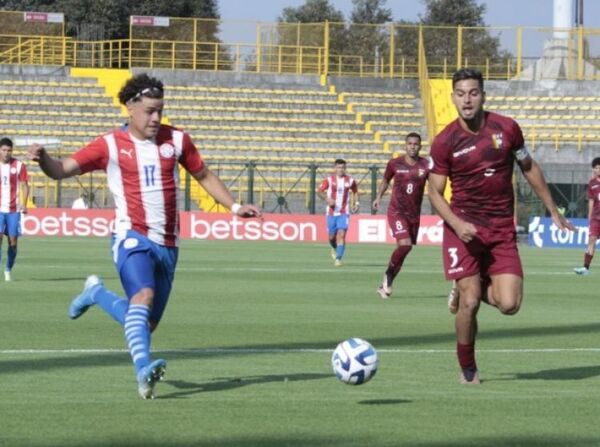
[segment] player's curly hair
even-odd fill
[[[151,77],[145,73],[141,73],[129,79],[123,86],[119,92],[118,96],[121,104],[125,105],[130,102],[140,101],[144,97],[159,99],[163,98],[164,94],[164,87],[162,82],[156,78]]]
[[[596,167],[596,166],[600,165],[600,157],[597,157],[593,159],[592,164],[592,168]]]

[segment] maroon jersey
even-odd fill
[[[399,157],[389,161],[384,174],[384,178],[389,182],[393,181],[393,187],[391,197],[388,208],[388,214],[401,214],[408,222],[418,222],[420,219],[421,206],[426,182],[431,168],[431,160],[426,158],[419,157],[416,163],[412,166],[406,162],[405,157]]]
[[[591,216],[590,216],[592,220],[600,220],[600,178],[594,177],[589,181],[587,189],[587,195],[588,199],[593,200],[593,207]]]
[[[451,207],[454,213],[472,223],[484,225],[491,224],[489,218],[501,218],[500,221],[512,221],[514,214],[514,193],[512,183],[513,167],[515,159],[515,152],[524,147],[524,141],[521,129],[513,119],[490,112],[485,112],[483,126],[476,135],[462,128],[458,119],[449,124],[435,139],[430,150],[433,161],[432,173],[447,176],[451,182],[452,190]]]

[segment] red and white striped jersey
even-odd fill
[[[326,210],[326,215],[335,216],[343,214],[350,214],[349,201],[350,191],[357,193],[357,185],[354,179],[347,175],[340,177],[334,174],[325,178],[319,188],[319,191],[324,192],[326,191],[327,197],[333,198],[335,201],[335,205],[331,206],[327,205]]]
[[[20,161],[12,157],[8,163],[0,163],[0,212],[6,213],[11,212],[18,212],[21,205],[19,194],[21,183],[28,183],[28,176],[26,166]]]
[[[154,242],[166,246],[176,246],[179,227],[177,202],[179,187],[179,163],[191,174],[195,174],[202,170],[204,163],[189,135],[170,126],[162,125],[155,139],[142,141],[134,137],[126,130],[117,130],[100,137],[90,143],[72,156],[84,173],[99,169],[106,171],[108,185],[114,197],[116,209],[115,232],[117,233],[132,229],[147,237]]]

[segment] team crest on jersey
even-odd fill
[[[175,148],[170,144],[168,143],[164,143],[159,147],[159,151],[160,155],[164,158],[172,158],[175,152]]]
[[[498,150],[502,150],[503,148],[503,135],[502,133],[492,134],[492,140],[494,149]]]
[[[425,170],[420,168],[418,170],[418,176],[421,177],[425,174]]]
[[[17,171],[16,167],[12,167],[10,170],[11,174],[16,174],[17,172]]]

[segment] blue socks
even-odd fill
[[[17,247],[11,246],[9,244],[7,252],[7,258],[6,271],[11,271],[14,265],[17,254]]]
[[[129,305],[129,301],[119,296],[113,292],[107,289],[103,286],[99,286],[93,293],[92,297],[95,303],[99,306],[116,321],[123,327],[125,323],[125,317],[127,313]]]
[[[344,254],[345,250],[345,245],[337,245],[336,250],[336,259],[341,260]]]
[[[125,317],[124,329],[126,338],[137,376],[144,367],[151,363],[150,358],[150,332],[149,323],[150,309],[148,306],[137,304],[131,304]]]

